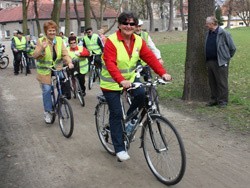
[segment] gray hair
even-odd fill
[[[210,16],[206,18],[206,23],[213,23],[214,25],[218,25],[218,21],[214,16]]]

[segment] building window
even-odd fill
[[[10,30],[6,30],[5,35],[6,38],[9,38],[10,36]]]
[[[85,31],[85,26],[81,26],[81,33],[84,33]]]
[[[243,22],[239,22],[239,25],[242,26],[245,24]]]

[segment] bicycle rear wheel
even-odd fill
[[[184,146],[181,138],[177,131],[174,127],[167,119],[163,117],[158,114],[153,114],[150,116],[153,120],[145,122],[148,125],[144,125],[145,129],[143,129],[143,149],[145,158],[150,169],[157,179],[161,182],[167,185],[173,185],[178,183],[182,178],[185,172],[186,164],[186,159]]]
[[[70,88],[73,95],[73,98],[76,98],[76,89],[75,78],[72,76],[69,77],[70,83]]]
[[[93,86],[93,84],[95,77],[95,66],[94,65],[90,65],[89,76],[88,83],[88,87],[90,91]]]
[[[83,107],[85,106],[85,102],[83,92],[80,85],[79,81],[76,77],[75,81],[77,82],[75,82],[76,86],[76,94],[80,102]]]
[[[73,112],[71,107],[67,99],[65,98],[60,98],[58,108],[58,117],[60,128],[62,132],[63,135],[67,138],[68,138],[72,135],[74,127],[74,123]]]
[[[3,57],[1,58],[0,59],[0,69],[6,69],[9,64],[9,58],[7,57]]]
[[[107,103],[103,102],[104,103],[100,102],[96,107],[95,114],[96,127],[98,135],[99,138],[103,146],[111,155],[115,155],[114,147],[112,142],[110,129],[109,124],[109,109]]]

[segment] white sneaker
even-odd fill
[[[130,157],[126,151],[121,151],[117,153],[116,154],[116,155],[120,161],[125,161],[130,159]]]
[[[50,124],[52,120],[52,114],[48,112],[44,112],[44,119],[47,124]]]

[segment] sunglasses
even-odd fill
[[[76,42],[72,42],[69,44],[76,44]]]
[[[127,25],[134,26],[137,25],[133,22],[130,23],[124,22],[123,21],[122,25]]]

